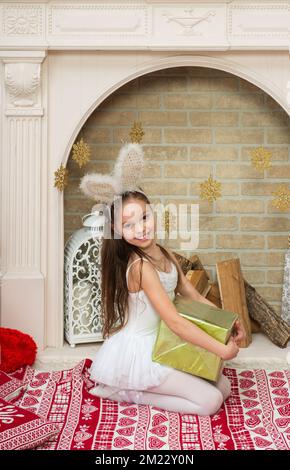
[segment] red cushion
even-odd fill
[[[0,398],[0,450],[15,450],[30,449],[47,441],[50,437],[59,432],[59,428],[56,424],[49,422],[33,413],[20,407],[6,401]]]
[[[0,398],[4,399],[7,401],[9,401],[18,397],[23,390],[28,385],[15,378],[9,376],[9,375],[2,371],[0,371]]]
[[[26,365],[32,365],[35,360],[37,348],[36,344],[31,336],[14,329],[0,327],[1,362],[0,365],[0,369],[5,372],[11,373],[22,367]]]

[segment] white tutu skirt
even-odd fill
[[[112,336],[106,339],[98,351],[90,368],[90,378],[98,384],[103,384],[111,387],[115,390],[137,390],[142,391],[160,384],[173,369],[153,361],[151,357],[156,338],[157,331],[146,334],[128,334],[125,330],[121,330]]]

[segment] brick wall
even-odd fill
[[[78,135],[76,141],[83,137],[91,146],[92,158],[85,168],[79,169],[75,162],[69,159],[70,181],[65,193],[65,240],[75,230],[81,227],[81,216],[88,213],[93,203],[83,197],[78,188],[80,178],[84,173],[111,171],[123,139],[127,140],[133,121],[141,121],[145,132],[144,145],[146,160],[145,178],[142,186],[152,202],[174,202],[200,204],[200,243],[196,251],[212,278],[216,280],[215,265],[217,261],[239,256],[244,276],[273,306],[280,314],[284,257],[290,228],[289,210],[283,213],[271,207],[271,192],[282,182],[289,183],[290,173],[290,121],[285,111],[270,97],[254,85],[227,73],[211,69],[192,67],[181,67],[152,73],[135,80],[124,86],[103,102],[89,118]],[[222,197],[213,203],[199,200],[199,184],[211,174],[222,183]],[[251,164],[250,150],[261,145],[273,152],[272,167],[263,173],[255,169]],[[168,246],[177,251],[179,240],[169,242]]]

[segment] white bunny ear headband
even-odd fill
[[[120,151],[113,170],[111,174],[105,174],[97,173],[87,174],[81,179],[80,188],[85,195],[101,203],[111,204],[113,201],[115,196],[120,195],[126,191],[133,191],[135,190],[144,193],[137,186],[142,177],[142,173],[144,166],[144,157],[141,145],[137,143],[124,144]]]

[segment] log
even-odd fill
[[[187,278],[199,293],[204,296],[208,293],[210,287],[208,279],[204,270],[189,270],[186,275]]]
[[[198,256],[196,255],[192,255],[190,258],[191,263],[192,261],[192,266],[194,266],[190,269],[197,270],[203,270],[208,280],[210,279],[210,277],[203,266]]]
[[[219,283],[215,282],[214,283],[210,282],[209,285],[210,285],[210,289],[208,293],[205,297],[219,308],[222,308],[222,305],[219,290],[218,284]],[[261,328],[258,322],[250,318],[251,328],[251,332],[253,333],[257,333],[261,331]]]
[[[257,333],[261,331],[261,327],[259,323],[251,318],[250,317],[251,328],[251,332],[253,333]]]
[[[205,297],[206,297],[211,287],[211,286],[208,282],[208,285],[207,285],[202,293],[202,296]]]
[[[189,270],[194,269],[194,263],[188,259],[181,255],[175,252],[173,252],[185,276]]]
[[[210,282],[210,289],[206,296],[206,298],[219,308],[222,308],[222,306],[220,294],[218,284],[217,282]]]
[[[229,310],[238,314],[245,331],[246,336],[245,340],[241,342],[241,347],[247,347],[251,342],[251,327],[249,314],[247,304],[244,282],[240,265],[240,260],[238,258],[223,261],[216,263],[216,267],[219,289],[221,297],[222,306],[225,310]]]
[[[244,281],[247,304],[250,316],[260,324],[261,330],[272,342],[281,348],[285,348],[290,338],[290,327],[261,296],[254,287],[249,284],[245,279]]]
[[[192,255],[189,259],[179,254],[180,253],[173,252],[184,274],[186,275],[188,271],[193,270],[203,270],[208,280],[210,279],[210,277],[204,268],[198,256],[196,255]]]

